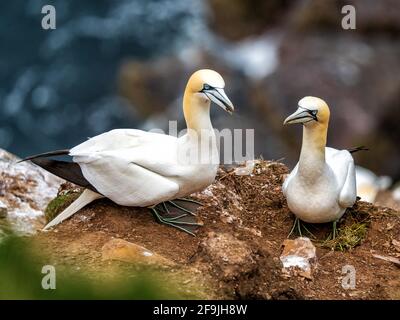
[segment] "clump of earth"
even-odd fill
[[[147,209],[141,208],[121,207],[105,199],[94,202],[51,231],[38,233],[34,238],[37,245],[56,264],[90,271],[98,277],[108,276],[111,266],[118,269],[133,265],[139,268],[158,268],[170,278],[177,279],[177,289],[182,298],[192,297],[226,299],[400,299],[400,270],[397,262],[400,256],[400,213],[393,209],[382,207],[359,201],[347,212],[338,224],[339,234],[335,241],[330,238],[331,224],[306,225],[311,234],[303,233],[317,250],[307,277],[301,272],[285,272],[280,258],[294,219],[282,193],[281,186],[289,170],[281,162],[257,160],[249,166],[240,168],[220,168],[215,182],[203,191],[190,196],[204,205],[197,210],[197,219],[204,224],[196,233],[195,237],[170,227],[157,223]],[[79,188],[70,184],[63,184],[58,195],[68,203],[54,201],[51,210],[60,211],[79,194]],[[356,272],[355,287],[343,286],[344,271],[351,265]],[[52,217],[58,212],[48,212]],[[300,236],[293,234],[292,239]]]

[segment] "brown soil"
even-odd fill
[[[289,233],[293,223],[293,216],[288,209],[281,189],[281,185],[288,171],[285,165],[277,162],[261,161],[257,164],[251,176],[237,176],[232,169],[221,168],[215,183],[202,192],[191,196],[205,205],[198,210],[198,217],[204,224],[194,237],[173,228],[156,223],[147,209],[120,207],[107,200],[100,200],[88,206],[50,232],[40,233],[36,238],[43,253],[47,253],[60,265],[95,269],[99,274],[108,268],[124,267],[126,263],[104,262],[101,258],[101,248],[111,238],[120,238],[140,245],[178,263],[171,272],[179,277],[183,272],[190,280],[180,282],[188,297],[195,295],[204,298],[252,299],[400,299],[400,268],[393,263],[374,258],[373,254],[400,258],[399,248],[395,246],[400,237],[400,216],[398,211],[359,201],[343,218],[338,227],[357,221],[367,221],[367,232],[361,244],[347,251],[333,251],[322,246],[322,240],[329,234],[330,226],[326,225],[311,226],[317,248],[317,263],[313,266],[312,279],[306,279],[299,276],[289,277],[281,272],[280,256],[283,242]],[[346,290],[341,287],[342,269],[347,264],[356,268],[356,289]],[[196,289],[186,283],[196,282]]]

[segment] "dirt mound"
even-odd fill
[[[191,196],[204,204],[197,212],[199,221],[204,223],[195,237],[170,227],[156,223],[147,209],[121,207],[107,200],[100,200],[88,206],[52,231],[39,234],[35,236],[42,251],[49,254],[58,264],[92,268],[100,272],[111,263],[102,261],[102,247],[113,238],[120,238],[144,247],[174,262],[175,270],[184,271],[189,277],[195,277],[198,290],[207,298],[302,299],[400,299],[400,269],[392,262],[378,259],[372,255],[377,254],[399,259],[400,219],[399,212],[359,201],[344,217],[338,226],[342,233],[342,241],[347,241],[347,237],[343,238],[345,228],[362,223],[365,227],[365,233],[356,234],[360,239],[336,252],[328,248],[339,248],[324,241],[330,231],[330,225],[314,225],[309,228],[315,237],[313,241],[317,248],[317,262],[313,268],[311,280],[296,276],[289,277],[282,272],[279,258],[282,251],[282,244],[289,233],[293,223],[293,217],[287,206],[280,187],[289,169],[280,162],[256,161],[252,175],[239,175],[235,168],[220,168],[216,182],[202,192]],[[349,265],[354,266],[356,273],[356,287],[348,291],[342,287],[342,268]]]

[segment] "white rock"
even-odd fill
[[[43,222],[44,211],[49,201],[54,198],[57,194],[58,189],[63,180],[28,162],[18,163],[19,158],[1,149],[0,150],[0,200],[8,209],[7,220],[16,232],[22,234],[33,234],[40,225],[38,222]]]
[[[244,175],[251,175],[253,172],[255,165],[255,164],[259,162],[258,160],[248,160],[245,162],[245,166],[240,166],[236,168],[235,169],[234,171],[235,175],[243,176]]]
[[[283,265],[283,272],[287,274],[298,271],[298,274],[309,279],[312,279],[311,273],[312,271],[312,265],[316,259],[316,248],[312,243],[309,238],[304,237],[300,237],[294,240],[286,239],[283,243],[284,248],[282,253],[280,259]]]
[[[170,267],[176,264],[174,262],[137,244],[129,242],[125,240],[121,239],[112,239],[105,244],[102,248],[102,260],[113,260],[122,261],[135,264],[155,265],[162,266],[166,266]]]

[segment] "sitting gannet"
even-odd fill
[[[297,111],[285,119],[284,124],[303,123],[303,140],[299,162],[283,183],[283,192],[286,197],[289,209],[297,216],[291,234],[297,223],[300,232],[300,220],[310,223],[322,223],[333,222],[333,239],[336,234],[336,223],[342,216],[348,207],[352,206],[356,200],[356,179],[354,162],[351,153],[346,150],[337,150],[326,146],[328,125],[330,114],[329,107],[322,99],[315,97],[305,97],[299,101]],[[365,150],[361,147],[353,151]]]
[[[377,196],[380,191],[383,191],[388,189],[392,183],[392,179],[388,176],[377,176],[376,174],[369,170],[360,166],[355,167],[356,172],[357,192],[357,196],[361,198],[361,200],[366,202],[375,203]]]
[[[228,112],[232,114],[234,107],[224,91],[224,79],[215,71],[204,69],[196,72],[190,77],[185,90],[183,101],[183,111],[188,130],[186,134],[178,138],[172,136],[132,129],[116,129],[96,136],[69,150],[54,151],[26,158],[21,161],[30,160],[55,175],[86,188],[79,198],[43,228],[47,229],[63,221],[94,200],[105,197],[120,205],[129,206],[148,207],[159,222],[175,227],[192,234],[189,226],[200,225],[182,218],[193,212],[172,201],[203,189],[214,181],[219,163],[219,157],[214,130],[210,118],[210,101],[214,102]],[[170,217],[167,203],[184,211],[178,216]],[[60,161],[47,159],[49,156],[70,155],[73,162]],[[196,201],[186,199],[189,203]]]

